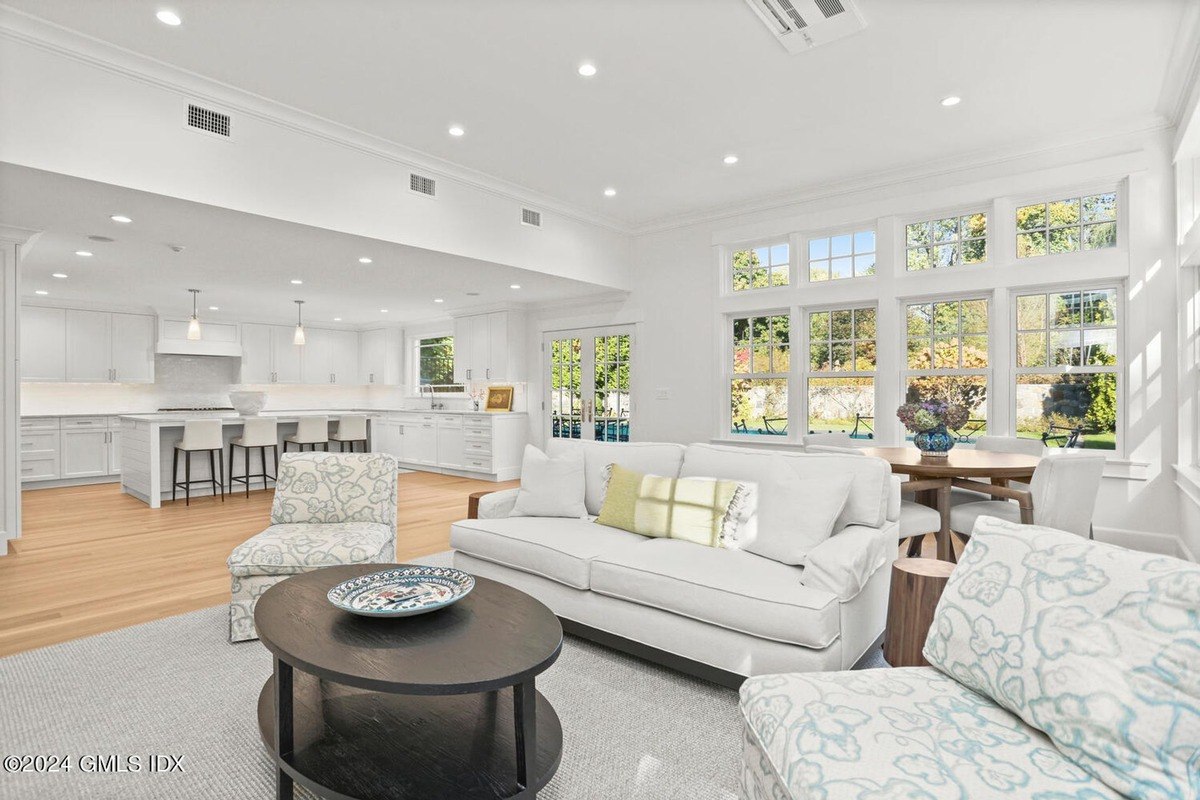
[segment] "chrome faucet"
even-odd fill
[[[435,397],[432,385],[426,384],[419,385],[419,394],[425,394],[427,389],[428,391],[430,403],[429,410],[443,410],[445,407],[443,402],[435,402],[434,397]]]

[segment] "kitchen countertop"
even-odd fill
[[[282,422],[292,422],[302,417],[327,416],[331,418],[347,414],[360,414],[377,417],[382,415],[407,413],[451,415],[481,414],[508,415],[524,415],[525,412],[490,412],[467,410],[393,409],[340,409],[334,410],[314,409],[292,410],[273,410],[261,412],[258,417],[270,417]],[[221,419],[225,425],[243,424],[247,417],[228,411],[213,411],[209,412],[158,412],[112,415],[137,421],[157,423],[182,424],[189,419]]]

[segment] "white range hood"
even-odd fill
[[[188,320],[159,318],[159,334],[155,353],[162,354],[230,357],[241,358],[243,354],[239,327],[236,323],[212,322],[201,319],[201,340],[191,340],[187,338]]]

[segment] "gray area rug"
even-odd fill
[[[268,652],[256,641],[231,645],[227,640],[227,608],[220,606],[0,659],[0,754],[71,755],[77,766],[71,772],[46,775],[0,773],[0,798],[27,800],[82,798],[228,799],[274,798],[274,770],[260,740],[255,714],[257,696],[272,667]],[[641,798],[659,800],[732,800],[736,795],[741,733],[736,692],[707,684],[570,637],[559,660],[537,682],[556,710],[564,727],[564,753],[556,778],[538,797],[553,800],[576,798]],[[121,774],[85,774],[78,766],[80,756],[140,755],[143,772]],[[148,774],[149,755],[183,756],[183,773]]]

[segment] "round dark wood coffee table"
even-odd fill
[[[277,799],[291,800],[294,781],[323,797],[342,799],[408,798],[462,800],[481,798],[534,798],[556,773],[562,752],[562,728],[553,707],[535,688],[535,677],[553,664],[562,649],[562,627],[553,613],[535,598],[501,583],[478,577],[472,593],[453,605],[431,613],[405,618],[366,618],[337,609],[325,598],[329,589],[348,578],[403,565],[369,564],[326,568],[288,578],[263,593],[253,614],[260,639],[274,656],[274,672],[259,695],[258,718],[262,737],[277,766]]]

